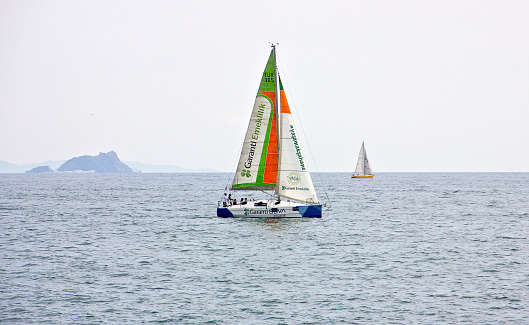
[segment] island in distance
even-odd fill
[[[87,155],[73,158],[63,163],[57,170],[57,172],[83,172],[90,173],[88,172],[97,173],[131,173],[134,171],[119,159],[117,155],[113,150],[107,153],[101,153],[96,156],[91,156]],[[26,172],[27,173],[45,173],[54,172],[50,166],[39,166]]]
[[[37,167],[31,169],[31,170],[25,172],[28,173],[52,173],[55,171],[49,166],[39,166]]]
[[[89,156],[89,155],[73,158],[67,161],[58,168],[58,172],[87,171],[85,172],[93,171],[97,173],[131,173],[134,171],[120,160],[114,150],[107,153],[101,153],[96,156]]]

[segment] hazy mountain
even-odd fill
[[[42,166],[49,166],[55,170],[66,161],[62,160],[60,161],[46,161],[32,164],[28,164],[18,165],[3,161],[0,161],[0,173],[23,173],[37,167]]]
[[[0,172],[5,173],[16,173],[20,172],[20,166],[10,163],[4,161],[0,161]]]

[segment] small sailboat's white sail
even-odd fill
[[[295,129],[291,113],[277,69],[276,58],[276,46],[273,44],[261,81],[252,112],[233,182],[230,190],[273,190],[278,198],[273,200],[250,201],[245,204],[218,207],[217,216],[223,217],[321,217],[321,208],[301,149],[301,145]],[[302,203],[286,201],[281,198],[295,200]]]
[[[367,155],[364,144],[364,142],[362,142],[362,144],[359,155],[356,167],[354,172],[352,176],[352,178],[372,178],[374,177]]]

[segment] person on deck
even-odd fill
[[[223,204],[223,207],[227,207],[227,202],[228,200],[227,195],[225,192],[222,200]]]

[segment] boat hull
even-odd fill
[[[352,178],[372,178],[375,176],[373,175],[355,175],[357,176],[352,176]]]
[[[227,207],[217,207],[217,216],[224,218],[322,218],[322,205],[312,205],[298,204],[290,202],[282,202],[278,204],[272,201],[252,201],[245,205],[235,205]]]

